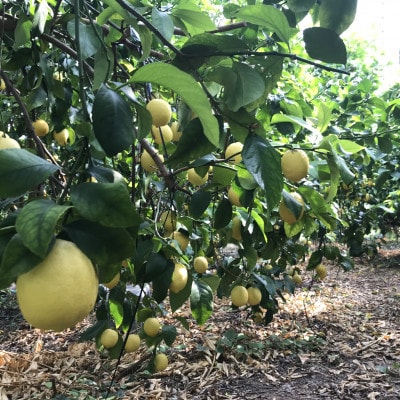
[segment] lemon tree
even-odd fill
[[[187,303],[194,322],[204,325],[212,315],[216,296],[244,309],[251,320],[268,325],[279,309],[282,292],[293,293],[304,273],[322,279],[321,266],[326,260],[346,270],[352,268],[352,256],[364,252],[363,239],[375,222],[396,214],[396,193],[389,193],[398,175],[391,158],[398,142],[399,106],[395,91],[381,96],[374,95],[378,82],[360,66],[358,54],[369,46],[350,46],[341,35],[355,17],[355,4],[340,8],[330,2],[274,1],[254,4],[240,1],[224,4],[212,1],[207,7],[192,0],[152,4],[140,0],[134,5],[122,0],[95,2],[86,8],[80,0],[72,8],[70,2],[7,2],[7,11],[0,16],[3,29],[0,99],[2,103],[0,146],[0,287],[4,289],[16,281],[21,310],[28,321],[45,329],[66,329],[75,324],[94,308],[92,325],[81,337],[95,341],[99,349],[116,360],[139,344],[137,334],[152,356],[148,368],[153,371],[167,367],[162,348],[174,345],[179,327],[190,328],[188,320],[175,312]],[[67,296],[58,296],[59,307],[83,307],[76,317],[68,319],[68,312],[61,313],[65,321],[44,322],[53,315],[45,299],[60,282],[46,273],[39,295],[24,303],[25,276],[41,270],[61,242],[73,247],[57,265],[73,265],[63,280]],[[102,344],[102,335],[110,328],[119,336],[113,346]],[[236,253],[228,257],[220,250],[233,243]],[[89,281],[94,285],[90,292],[77,289]],[[85,269],[92,271],[95,264],[98,273],[85,277]],[[377,199],[387,194],[389,203]],[[339,251],[338,241],[344,244],[345,251]],[[304,272],[296,265],[305,262]],[[307,27],[297,25],[303,18]],[[91,294],[82,300],[82,292]]]

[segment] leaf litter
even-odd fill
[[[359,399],[378,400],[400,398],[400,249],[385,248],[372,258],[365,257],[357,258],[355,270],[345,273],[330,265],[327,280],[310,284],[306,280],[303,288],[297,289],[295,296],[286,295],[286,302],[269,326],[258,325],[248,318],[248,310],[232,310],[227,299],[217,300],[213,317],[202,326],[198,326],[191,319],[189,332],[177,325],[179,335],[172,348],[166,350],[170,364],[167,370],[151,375],[145,370],[150,356],[144,346],[136,353],[124,355],[108,398],[113,399],[266,399]],[[93,343],[79,341],[79,335],[90,323],[90,319],[72,329],[62,333],[46,332],[30,329],[19,313],[14,294],[4,290],[0,295],[0,399],[104,399],[116,364],[116,360],[109,360],[106,353],[99,353]],[[181,316],[190,316],[189,309],[185,306],[176,312]],[[172,318],[167,323],[176,324],[176,320]]]

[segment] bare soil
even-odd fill
[[[109,360],[106,353],[99,353],[93,343],[79,342],[79,334],[91,323],[87,320],[74,329],[61,333],[44,333],[30,328],[20,315],[13,291],[0,291],[0,400],[15,399],[206,399],[300,399],[304,400],[335,399],[367,400],[400,399],[400,249],[386,248],[372,258],[358,258],[354,271],[345,273],[330,265],[327,279],[298,289],[295,296],[287,296],[287,302],[281,305],[281,310],[269,326],[258,325],[249,318],[246,311],[232,311],[227,300],[218,300],[212,318],[201,328],[192,322],[189,332],[178,326],[179,336],[173,348],[166,350],[171,364],[164,372],[151,375],[146,372],[148,353],[144,347],[136,353],[124,355],[120,365],[115,372],[115,360]],[[189,316],[189,310],[182,307],[179,316]],[[113,374],[116,381],[107,395],[109,385]]]

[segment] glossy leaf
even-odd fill
[[[246,140],[242,152],[243,161],[247,169],[253,176],[256,181],[265,192],[268,207],[272,210],[280,200],[283,187],[283,178],[281,168],[281,158],[279,154],[271,145],[268,141],[255,134],[250,134]]]
[[[171,282],[172,276],[174,269],[174,264],[171,259],[167,263],[166,268],[154,278],[152,284],[153,288],[153,292],[152,294],[155,300],[160,303],[167,297],[169,288]]]
[[[211,201],[212,197],[212,193],[204,190],[198,190],[192,195],[189,207],[190,214],[195,218],[200,218],[204,212],[208,207]]]
[[[126,229],[120,228],[114,228],[106,227],[96,223],[84,220],[78,220],[64,226],[63,231],[92,261],[98,264],[107,265],[117,263],[133,255],[135,248],[135,243],[133,239]]]
[[[273,6],[261,4],[255,4],[241,7],[236,15],[237,19],[243,21],[265,28],[274,33],[284,42],[288,43],[291,35],[291,30],[285,14],[277,8]]]
[[[87,59],[97,53],[101,45],[99,38],[102,35],[101,28],[97,25],[79,23],[79,38],[80,50],[83,59]],[[74,20],[70,20],[67,25],[67,29],[70,35],[76,40],[75,22]],[[96,29],[96,32],[93,30]]]
[[[318,15],[321,27],[327,28],[332,30],[339,34],[343,33],[353,22],[355,18],[357,9],[357,0],[324,0],[320,3]]]
[[[190,300],[190,305],[192,314],[194,318],[199,325],[203,325],[210,317],[213,311],[213,295],[212,290],[209,285],[205,282],[201,280],[196,280],[198,281],[193,281],[192,286]]]
[[[42,261],[42,259],[33,253],[25,246],[21,237],[19,234],[15,234],[9,241],[3,253],[0,266],[0,284],[6,284],[7,286],[14,281],[21,274],[29,271]]]
[[[41,183],[60,168],[26,150],[22,149],[4,149],[0,151],[0,197],[2,198],[18,196],[33,188]]]
[[[173,20],[170,14],[164,11],[161,11],[156,8],[158,7],[154,7],[153,6],[151,15],[152,17],[152,21],[154,25],[160,32],[164,37],[165,39],[169,40],[171,39],[174,32],[174,25]]]
[[[347,60],[347,51],[344,43],[337,33],[329,29],[320,27],[315,27],[311,28],[304,29],[303,35],[306,51],[310,57],[327,63],[346,64]]]
[[[125,185],[121,183],[96,183],[86,182],[76,186],[71,189],[71,201],[83,217],[91,221],[96,222],[109,227],[128,227],[140,224],[140,218],[134,206],[130,200],[129,193]]]
[[[193,77],[186,73],[171,65],[163,63],[150,63],[138,69],[128,83],[144,82],[156,84],[172,90],[181,97],[193,113],[197,114],[203,126],[205,136],[214,146],[218,146],[219,142],[219,128],[217,120],[211,112],[211,107],[208,99],[205,93]]]
[[[259,73],[254,69],[246,64],[234,62],[231,69],[223,66],[216,69],[214,71],[207,75],[207,79],[217,82],[223,86],[224,86],[224,101],[229,110],[236,112],[241,108],[255,101],[263,95],[265,91],[265,84],[263,79]]]
[[[134,139],[133,120],[133,115],[127,102],[116,92],[102,84],[95,97],[93,107],[93,127],[95,136],[108,156],[114,156],[120,152],[129,149],[132,144]]]
[[[185,128],[175,150],[166,162],[166,164],[175,167],[184,165],[193,160],[195,160],[203,156],[212,152],[216,147],[209,141],[204,132],[203,127],[198,118],[191,121]],[[193,143],[197,143],[194,147]]]
[[[35,254],[43,259],[47,254],[51,243],[55,236],[55,232],[57,224],[61,217],[72,207],[59,205],[50,200],[35,200],[23,207],[16,220],[16,228],[26,247]]]
[[[225,197],[223,197],[217,207],[214,217],[214,228],[217,229],[221,229],[228,225],[230,222],[232,218],[232,205],[229,200]]]

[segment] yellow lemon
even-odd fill
[[[66,146],[69,137],[69,133],[68,129],[64,129],[59,132],[54,132],[53,136],[56,142],[61,146]]]
[[[140,161],[142,168],[147,172],[154,172],[159,169],[158,168],[155,162],[149,153],[145,150],[144,150],[141,156]],[[162,162],[164,162],[164,158],[162,154],[157,154],[158,156]]]
[[[40,137],[42,137],[48,134],[49,130],[49,126],[46,121],[42,119],[38,119],[32,123],[32,125],[34,129],[35,134]]]
[[[129,334],[125,346],[125,351],[128,353],[133,352],[139,349],[141,341],[140,336],[136,334]]]
[[[117,344],[119,336],[117,331],[113,329],[109,328],[104,330],[100,338],[100,342],[103,347],[107,349],[114,347]]]
[[[238,241],[242,241],[241,229],[241,225],[242,226],[240,217],[236,216],[234,216],[232,220],[232,230],[231,237],[236,240]]]
[[[156,372],[159,372],[165,370],[168,366],[168,360],[167,356],[163,353],[158,353],[154,358],[154,368]]]
[[[208,261],[206,257],[203,256],[199,256],[194,258],[193,263],[194,268],[197,273],[203,273],[207,271],[208,267]]]
[[[167,125],[171,119],[172,113],[171,107],[168,102],[162,99],[153,99],[147,103],[146,108],[151,114],[152,118],[153,125],[158,126],[156,127]]]
[[[88,315],[95,305],[98,289],[98,279],[91,260],[73,243],[62,239],[57,239],[46,258],[33,268],[17,278],[16,284],[18,304],[25,319],[33,326],[40,329],[60,331],[74,326]]]
[[[239,164],[242,160],[242,156],[241,153],[243,148],[243,144],[240,142],[235,142],[228,145],[225,151],[225,158],[230,160],[228,161],[231,162],[235,164]]]
[[[173,293],[177,293],[183,289],[185,287],[188,280],[188,272],[186,268],[183,264],[179,263],[175,263],[174,270],[172,276],[171,282],[169,288]]]
[[[302,197],[299,193],[295,192],[289,194],[291,195],[291,196],[300,203],[301,203],[302,207],[300,214],[296,219],[296,217],[293,213],[286,205],[284,201],[285,200],[281,200],[279,207],[279,214],[282,220],[288,223],[289,224],[293,224],[300,220],[302,217],[304,213],[304,201]]]
[[[208,178],[208,171],[203,177],[196,173],[195,169],[193,168],[192,168],[187,171],[187,178],[190,183],[195,186],[199,186],[207,182]]]
[[[170,236],[172,239],[177,241],[181,250],[184,252],[187,248],[189,244],[189,239],[186,235],[179,231],[174,231]]]
[[[112,289],[113,288],[119,283],[120,279],[120,272],[119,272],[108,282],[102,284],[108,288],[108,289]]]
[[[173,133],[170,127],[171,126],[166,125],[162,126],[157,126],[153,125],[151,129],[153,139],[154,139],[155,143],[159,144],[160,146],[164,142],[165,144],[171,142],[173,137]]]
[[[151,317],[149,318],[147,318],[144,323],[143,328],[144,331],[148,336],[153,337],[157,336],[161,328],[161,325],[157,318]]]
[[[173,139],[171,139],[175,142],[179,141],[182,135],[182,131],[178,130],[180,129],[179,123],[177,121],[173,121],[171,125],[171,129],[173,133]]]
[[[259,288],[255,287],[249,287],[248,289],[247,287],[248,298],[247,303],[252,306],[257,305],[261,302],[262,296],[262,294]]]
[[[301,285],[303,282],[301,275],[296,272],[296,273],[293,274],[292,279],[296,285]]]
[[[244,306],[248,301],[248,293],[247,289],[243,286],[237,285],[239,286],[235,286],[231,291],[231,295],[230,293],[232,304],[233,304],[238,307]]]
[[[282,171],[285,177],[293,182],[297,182],[306,177],[308,173],[309,167],[309,159],[306,153],[302,150],[294,149],[296,150],[289,150],[284,153],[281,159],[281,163]]]
[[[20,146],[18,142],[14,139],[11,138],[7,136],[0,135],[0,150],[3,149],[16,148],[20,148]]]
[[[176,228],[177,223],[177,219],[176,212],[171,210],[169,210],[161,213],[159,220],[163,227],[166,231],[174,231]]]
[[[228,199],[231,203],[233,205],[240,207],[242,206],[240,202],[240,198],[239,194],[238,194],[234,191],[232,187],[229,187],[228,192]]]
[[[324,264],[319,264],[316,268],[315,270],[317,277],[321,280],[325,279],[327,275],[327,269]]]

